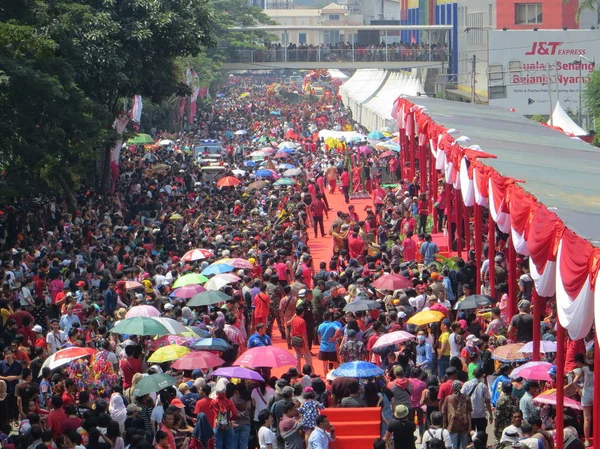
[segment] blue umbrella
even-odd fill
[[[292,154],[296,152],[297,151],[293,148],[288,147],[284,147],[284,148],[280,150],[285,153]]]
[[[232,347],[224,340],[219,338],[204,338],[192,344],[191,348],[195,350],[212,350],[224,352]]]
[[[269,171],[271,170],[262,169],[260,170],[258,170],[253,174],[257,177],[273,177],[273,172]]]
[[[383,133],[379,131],[376,130],[369,133],[367,136],[370,139],[382,139],[385,137]]]
[[[384,373],[383,369],[372,363],[363,361],[353,361],[340,365],[337,369],[333,371],[333,375],[338,377],[355,378],[362,378],[377,377],[383,375]]]
[[[218,93],[217,96],[217,98],[221,98],[225,97],[225,94],[223,93]]]
[[[255,161],[247,160],[249,161],[245,161],[244,160],[243,165],[247,167],[252,167],[256,166],[256,162]]]
[[[236,269],[232,266],[227,264],[217,264],[215,265],[211,265],[202,271],[202,275],[206,276],[224,273],[231,272],[235,270]]]
[[[270,111],[270,115],[279,116],[281,115],[281,112],[278,110],[272,110],[274,111]]]
[[[286,163],[282,163],[277,166],[277,168],[281,170],[294,169],[297,167],[291,164]]]
[[[363,140],[363,137],[362,136],[354,136],[348,141],[353,142],[359,141]]]

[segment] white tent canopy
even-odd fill
[[[344,103],[352,112],[354,120],[369,130],[376,130],[384,127],[395,128],[395,123],[391,115],[394,102],[400,95],[412,96],[425,95],[422,82],[412,73],[408,71],[390,71],[371,69],[359,69],[340,89],[341,96]]]
[[[338,69],[328,69],[328,73],[329,75],[332,79],[347,80],[349,77],[341,71]]]
[[[350,141],[353,137],[358,137],[362,140],[366,137],[362,134],[357,132],[351,131],[336,131],[327,129],[323,129],[319,131],[318,136],[320,138],[326,139],[330,137],[337,139],[339,139],[343,137],[346,141]]]
[[[577,137],[583,136],[587,136],[589,133],[576,124],[568,115],[564,110],[561,105],[560,101],[557,101],[556,105],[552,114],[551,120],[547,121],[549,125],[561,128],[564,132],[568,134],[572,134]]]

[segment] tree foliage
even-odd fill
[[[591,75],[589,82],[585,86],[584,95],[584,99],[585,107],[590,115],[594,117],[600,117],[600,71],[594,71]]]

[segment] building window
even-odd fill
[[[542,3],[533,3],[521,4],[517,3],[515,6],[515,24],[542,24]]]
[[[507,87],[505,86],[489,86],[488,93],[489,100],[490,99],[500,99],[507,98]]]
[[[298,37],[299,43],[300,44],[306,44],[307,34],[305,33],[299,33],[299,39]]]
[[[339,14],[330,14],[329,16],[329,20],[332,21],[340,20],[340,18]]]

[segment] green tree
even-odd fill
[[[591,77],[589,81],[585,86],[584,93],[584,99],[585,107],[590,115],[594,117],[600,117],[600,71],[593,71]]]

